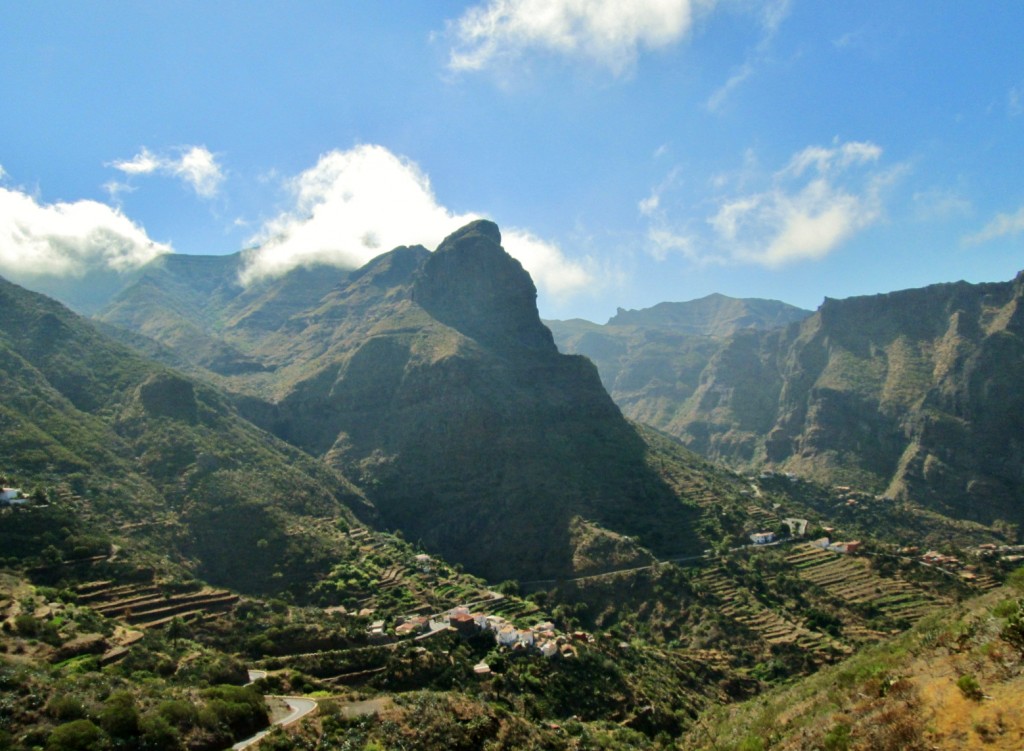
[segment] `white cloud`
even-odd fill
[[[789,13],[791,0],[762,0],[753,4],[753,8],[757,9],[762,32],[761,39],[748,55],[748,59],[741,65],[737,67],[729,79],[708,98],[706,105],[711,112],[720,112],[731,95],[756,73],[757,69],[769,61],[770,46],[782,23]]]
[[[784,168],[775,173],[771,188],[757,193],[730,198],[721,203],[716,213],[708,220],[727,256],[735,260],[775,267],[796,261],[819,259],[827,255],[857,232],[876,222],[882,215],[881,192],[899,170],[869,171],[866,166],[879,160],[883,151],[873,143],[849,142],[828,147],[810,147],[793,156]]]
[[[713,112],[717,112],[721,111],[726,101],[733,92],[743,83],[753,75],[755,69],[753,64],[748,61],[738,68],[736,72],[718,89],[710,96],[707,102],[707,108]]]
[[[352,269],[399,245],[420,244],[434,249],[448,234],[481,215],[474,213],[455,213],[440,204],[434,194],[429,179],[416,164],[378,145],[361,145],[347,151],[332,151],[322,156],[316,165],[287,182],[295,206],[267,223],[249,242],[259,245],[242,277],[245,284],[263,277],[280,275],[297,266],[323,263]],[[541,289],[557,297],[583,290],[593,279],[584,266],[567,258],[558,247],[518,228],[503,229],[503,246],[524,265]]]
[[[842,144],[837,144],[832,147],[811,146],[796,154],[782,171],[782,174],[791,174],[796,177],[802,176],[805,171],[812,167],[819,173],[823,174],[831,172],[843,171],[852,166],[876,161],[881,157],[882,151],[880,147],[869,142],[849,142]]]
[[[979,244],[1003,237],[1014,235],[1024,232],[1024,205],[1014,213],[1001,213],[996,216],[977,233],[965,237],[964,242],[971,244]]]
[[[582,265],[567,258],[558,247],[537,237],[528,231],[514,228],[502,232],[502,244],[509,254],[520,261],[540,288],[556,298],[564,298],[587,289],[592,286],[595,281],[592,274]]]
[[[587,59],[620,74],[630,69],[642,49],[662,48],[680,40],[691,28],[695,11],[713,5],[714,0],[538,0],[488,0],[469,9],[448,27],[456,42],[450,54],[449,67],[454,70],[480,70],[503,61],[515,60],[529,50],[548,50],[562,55]]]
[[[647,217],[653,217],[660,214],[662,196],[668,191],[675,187],[679,179],[679,167],[672,168],[665,178],[658,184],[652,188],[649,195],[638,202],[637,207],[641,214]]]
[[[658,209],[660,205],[660,194],[653,190],[652,193],[647,197],[638,202],[638,208],[641,214],[648,216],[653,215]]]
[[[699,262],[705,260],[700,257],[696,250],[696,242],[692,236],[679,233],[663,227],[652,227],[648,233],[648,239],[650,243],[648,247],[648,252],[656,261],[663,261],[672,253],[679,254],[692,261]]]
[[[42,204],[24,192],[0,188],[0,273],[16,276],[29,275],[76,276],[97,268],[124,271],[142,265],[162,253],[173,252],[169,245],[155,242],[146,235],[145,231],[117,210],[105,204],[88,200],[66,203]]]
[[[139,153],[130,159],[112,162],[110,166],[130,176],[156,174],[162,174],[179,178],[192,187],[199,196],[210,199],[215,196],[224,178],[223,171],[217,163],[215,155],[203,146],[192,146],[179,149],[177,156],[157,155],[143,147]]]
[[[0,165],[0,180],[3,180],[7,175],[7,174],[2,165]]]
[[[972,212],[972,205],[970,201],[955,191],[942,188],[932,188],[915,192],[912,197],[914,205],[914,219],[921,222],[945,221],[957,217],[969,216]]]

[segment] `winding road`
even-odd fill
[[[269,700],[275,699],[284,702],[290,710],[288,714],[274,721],[270,727],[248,738],[233,744],[232,749],[246,749],[256,744],[276,726],[285,727],[294,723],[316,710],[318,705],[316,701],[301,697],[265,695],[264,699]],[[258,670],[248,670],[250,684],[266,676],[266,671]]]

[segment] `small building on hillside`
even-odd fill
[[[11,503],[22,499],[22,493],[21,489],[17,488],[3,487],[0,491],[0,503]]]
[[[761,532],[756,532],[750,535],[751,541],[755,544],[767,544],[773,542],[775,538],[774,532],[764,531]]]
[[[496,634],[496,640],[499,645],[510,647],[518,642],[518,631],[513,625],[505,623]]]
[[[856,552],[861,546],[861,541],[857,540],[849,541],[831,543],[828,547],[829,550],[843,554],[851,554]]]
[[[541,654],[545,657],[549,658],[558,653],[558,643],[553,639],[549,639],[545,638],[544,640],[538,641],[536,645]]]
[[[468,637],[478,633],[479,629],[475,619],[469,613],[458,613],[449,617],[449,625],[462,636]]]
[[[396,636],[407,636],[424,632],[429,630],[429,619],[424,616],[406,616],[400,624],[396,627],[395,632]]]

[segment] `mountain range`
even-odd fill
[[[318,265],[243,285],[247,256],[165,256],[78,299],[87,320],[50,298],[0,279],[0,480],[22,484],[32,502],[1,508],[0,690],[11,708],[0,742],[18,748],[104,746],[222,748],[244,734],[238,691],[211,686],[245,679],[240,654],[268,671],[261,693],[320,693],[322,718],[271,740],[278,748],[322,743],[444,748],[510,748],[852,747],[850,738],[896,738],[915,705],[936,712],[958,694],[905,655],[869,647],[918,622],[913,648],[943,651],[951,670],[972,667],[1005,707],[1014,707],[1021,605],[1002,589],[945,631],[940,620],[958,598],[993,588],[1015,559],[1022,505],[1021,303],[1024,275],[1000,284],[950,284],[850,300],[828,300],[814,313],[773,301],[708,298],[619,313],[603,326],[583,321],[540,321],[531,277],[503,250],[497,225],[483,220],[459,229],[434,249],[399,247],[352,271]],[[500,649],[490,635],[432,631],[443,611],[465,627],[470,603],[525,630],[560,631],[557,658]],[[761,699],[727,719],[704,710],[835,663],[834,672],[775,695],[780,721],[768,720]],[[1008,737],[1024,724],[970,711],[978,738]],[[843,714],[805,716],[807,691],[819,705],[834,674]],[[354,703],[346,682],[375,691],[373,718],[341,718]],[[914,743],[959,737],[913,720]],[[425,626],[430,640],[402,639],[398,630]],[[927,687],[916,693],[895,677],[895,669]],[[915,545],[940,547],[921,566]],[[264,712],[257,692],[248,690],[253,717]],[[783,535],[784,545],[750,544]]]
[[[336,485],[331,494],[368,523],[392,529],[490,579],[543,578],[584,573],[604,565],[585,548],[615,544],[618,560],[649,560],[650,554],[689,554],[703,547],[694,530],[695,514],[647,462],[648,445],[605,393],[594,366],[582,356],[561,355],[536,313],[536,291],[528,274],[502,248],[495,224],[481,220],[454,233],[433,254],[421,247],[398,248],[349,273],[323,267],[297,271],[261,286],[244,287],[237,282],[242,256],[210,257],[165,256],[150,264],[97,315],[100,330],[121,337],[122,346],[55,304],[7,285],[11,308],[48,309],[22,321],[10,316],[13,355],[22,356],[30,342],[50,342],[56,362],[42,375],[80,413],[87,407],[109,419],[96,427],[98,444],[118,447],[123,457],[156,469],[162,486],[147,488],[150,498],[173,487],[176,500],[190,510],[189,480],[215,487],[232,464],[220,455],[253,452],[241,438],[227,438],[217,452],[196,447],[211,410],[250,440],[277,447],[282,465],[296,450]],[[221,505],[264,508],[234,485]],[[290,494],[303,483],[281,476],[278,482],[246,483]],[[124,345],[134,345],[180,370],[146,365]],[[114,378],[127,362],[133,377]],[[224,519],[244,519],[219,510]]]
[[[765,309],[763,301],[728,300],[714,296],[680,306],[665,306],[619,314],[603,326],[573,322],[548,322],[561,348],[592,357],[613,397],[627,415],[675,435],[696,452],[746,470],[767,467],[839,484],[858,486],[896,499],[915,499],[943,513],[989,523],[999,521],[1019,525],[1024,519],[1024,456],[1019,426],[1024,424],[1024,396],[1014,382],[1024,363],[1023,275],[1009,282],[974,285],[962,282],[844,300],[828,300],[814,313],[780,307]]]

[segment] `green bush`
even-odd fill
[[[982,699],[984,695],[982,691],[979,683],[973,675],[965,674],[958,679],[956,684],[965,697],[976,701]]]
[[[175,699],[177,700],[167,700],[159,704],[156,710],[158,715],[173,726],[184,729],[194,726],[198,721],[198,710],[193,704],[185,700]]]
[[[1021,605],[1016,599],[1008,599],[1000,602],[993,608],[993,615],[1000,618],[1010,618],[1016,614],[1021,610]]]
[[[126,692],[119,692],[111,695],[105,703],[98,717],[100,725],[107,733],[116,738],[126,739],[135,737],[139,731],[139,715],[133,696]]]
[[[51,734],[47,742],[46,751],[104,751],[110,747],[109,739],[105,733],[93,723],[85,718],[58,726]]]
[[[86,711],[84,706],[79,698],[73,695],[67,694],[61,694],[51,698],[47,705],[46,710],[49,715],[55,719],[62,722],[69,722],[73,720],[82,719],[86,717]]]
[[[850,727],[845,724],[838,724],[829,731],[823,738],[822,745],[824,751],[847,751],[850,747]]]
[[[765,744],[763,739],[757,736],[747,736],[740,741],[735,748],[738,751],[765,751]]]
[[[180,748],[181,744],[180,733],[165,718],[158,714],[150,714],[143,717],[139,723],[140,746],[148,751],[174,751]]]

